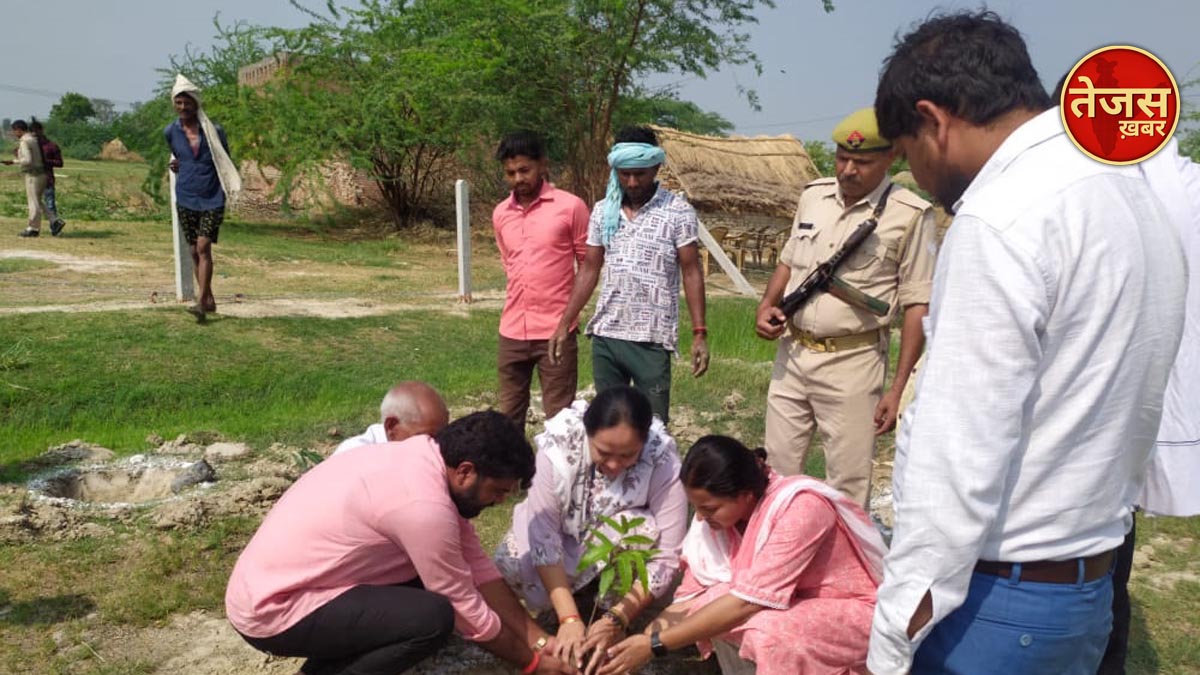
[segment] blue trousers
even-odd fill
[[[44,190],[42,199],[46,214],[50,223],[53,224],[59,219],[57,211],[56,196],[55,187],[49,186]]]
[[[1112,572],[1090,582],[1079,582],[1072,584],[1055,584],[1020,581],[1020,565],[1014,564],[1012,578],[973,573],[965,603],[936,625],[915,654],[912,673],[1093,675],[1103,656],[1112,624]]]

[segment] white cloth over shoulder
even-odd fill
[[[194,98],[197,104],[197,113],[201,128],[210,148],[217,174],[227,201],[231,206],[235,204],[242,187],[240,175],[222,143],[214,125],[204,111],[199,88],[182,74],[177,74],[176,81],[171,92],[172,99],[181,93],[185,93]]]
[[[1189,275],[1183,335],[1168,382],[1163,404],[1163,414],[1155,448],[1146,473],[1146,482],[1138,503],[1150,514],[1168,516],[1192,516],[1200,514],[1200,166],[1179,154],[1177,141],[1173,140],[1156,155],[1139,165],[1148,182],[1179,229],[1184,254],[1189,266]]]
[[[877,584],[883,579],[883,559],[886,553],[886,547],[879,533],[871,523],[860,516],[861,509],[839,491],[820,481],[800,476],[790,478],[790,484],[778,492],[767,507],[766,522],[772,524],[778,511],[786,506],[798,495],[804,492],[813,492],[825,498],[833,505],[838,516],[855,540],[862,554],[867,571]],[[706,587],[732,581],[732,547],[727,532],[712,529],[703,519],[696,516],[683,542],[682,557],[697,582]],[[754,545],[756,554],[765,545],[772,528],[764,525],[759,531]]]
[[[386,431],[383,424],[377,423],[369,426],[364,433],[343,440],[334,451],[333,455],[341,454],[348,450],[361,446],[381,444],[389,442]]]

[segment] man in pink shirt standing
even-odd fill
[[[528,673],[572,673],[576,672],[543,650],[549,637],[533,622],[484,551],[468,519],[505,500],[512,491],[528,485],[534,472],[533,452],[523,434],[500,412],[476,412],[454,422],[433,437],[422,435],[331,457],[305,474],[276,503],[236,563],[226,593],[226,614],[234,627],[254,648],[277,655],[308,658],[300,672],[310,675],[333,673],[393,675],[407,670],[442,647],[453,630]]]
[[[543,140],[531,131],[518,131],[504,136],[496,152],[512,194],[496,206],[493,212],[494,232],[507,277],[506,298],[500,321],[498,359],[500,410],[523,428],[530,399],[529,389],[535,365],[538,371],[547,420],[573,401],[577,386],[577,325],[573,325],[561,348],[563,357],[553,362],[547,347],[567,304],[575,278],[576,263],[584,259],[590,211],[581,199],[547,182],[547,159]]]

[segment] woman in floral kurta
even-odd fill
[[[882,575],[883,542],[862,508],[822,482],[804,476],[782,477],[767,469],[762,460],[734,439],[710,435],[697,441],[683,462],[682,481],[697,514],[683,547],[685,579],[675,595],[676,603],[647,629],[647,634],[631,637],[608,651],[609,660],[599,672],[609,675],[633,671],[653,657],[652,642],[661,652],[695,642],[706,653],[717,640],[733,646],[720,660],[724,672],[742,671],[737,657],[752,662],[758,675],[792,675],[814,673],[851,673],[864,671],[877,585]]]
[[[499,545],[494,560],[509,584],[534,611],[554,607],[560,626],[554,647],[570,663],[581,663],[585,652],[608,647],[624,635],[624,630],[646,605],[669,591],[679,567],[679,553],[687,523],[687,503],[679,477],[679,461],[676,445],[658,418],[653,417],[647,397],[632,387],[616,387],[602,391],[590,406],[579,400],[546,422],[545,431],[534,439],[538,450],[535,478],[527,498],[515,508],[512,528]],[[577,571],[591,528],[606,530],[600,517],[645,519],[635,532],[653,539],[659,552],[647,565],[649,590],[637,583],[628,595],[613,602],[600,599],[607,611],[586,629],[573,595],[591,583],[603,568],[599,564]]]

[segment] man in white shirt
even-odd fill
[[[424,434],[434,435],[448,424],[449,413],[444,401],[438,392],[426,383],[418,381],[404,381],[393,386],[384,397],[380,407],[381,423],[370,425],[364,433],[344,440],[335,451],[335,455],[360,446],[402,441],[412,436]]]
[[[875,612],[867,667],[873,672],[1094,673],[1107,642],[1111,619],[1113,553],[1131,526],[1131,505],[1158,427],[1166,381],[1182,330],[1186,272],[1178,234],[1136,166],[1109,166],[1090,159],[1073,147],[1035,71],[1019,33],[990,11],[933,17],[899,41],[880,78],[875,105],[881,131],[905,153],[918,183],[956,214],[938,259],[928,323],[927,361],[897,441],[894,486],[898,519]]]
[[[1154,452],[1147,472],[1146,483],[1138,503],[1148,514],[1183,517],[1200,515],[1200,421],[1200,319],[1200,165],[1181,155],[1176,141],[1172,140],[1157,155],[1139,165],[1147,180],[1178,227],[1190,273],[1186,301],[1184,333],[1168,382],[1163,405],[1163,415]]]
[[[1141,493],[1136,504],[1153,516],[1200,516],[1200,453],[1200,407],[1195,404],[1200,395],[1200,165],[1179,154],[1178,143],[1173,139],[1154,156],[1138,165],[1150,186],[1179,230],[1189,274],[1183,337],[1170,374],[1164,398],[1162,420]],[[1131,618],[1131,606],[1128,588],[1136,542],[1136,528],[1131,528],[1118,552],[1114,576],[1113,628],[1097,675],[1124,675]]]

